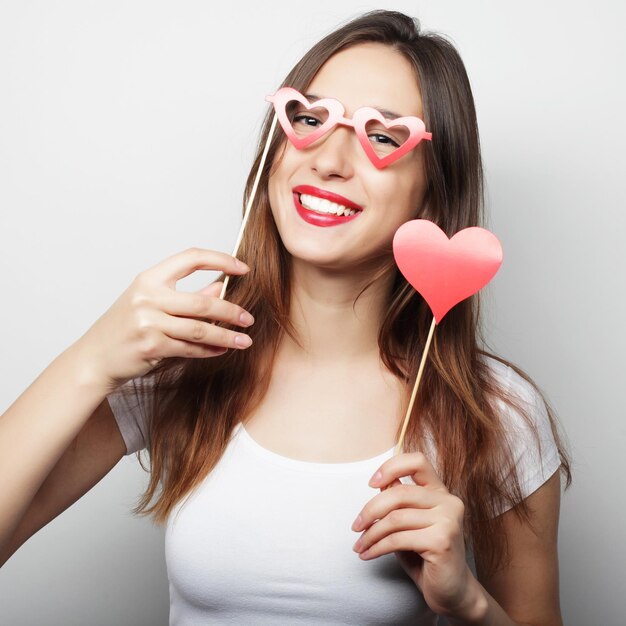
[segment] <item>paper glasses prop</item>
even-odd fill
[[[499,240],[490,231],[477,227],[471,227],[460,231],[449,239],[437,225],[427,220],[417,219],[405,223],[397,230],[393,240],[393,252],[397,266],[408,282],[421,294],[433,313],[433,318],[399,439],[394,454],[400,454],[409,418],[412,410],[435,328],[452,307],[479,291],[494,277],[502,262],[503,254]]]
[[[423,140],[432,140],[432,134],[426,131],[423,120],[413,116],[401,117],[388,120],[376,109],[369,107],[363,107],[355,111],[352,119],[344,118],[344,106],[337,100],[330,98],[317,99],[312,103],[298,91],[289,87],[282,87],[275,94],[266,96],[266,100],[274,105],[274,115],[259,165],[232,256],[236,256],[241,242],[272,138],[278,120],[290,142],[299,150],[306,148],[338,125],[343,125],[353,128],[362,147],[370,160],[376,168],[381,169],[391,164],[406,154]],[[300,104],[302,110],[295,116],[296,128],[290,120],[287,109],[291,102]],[[219,298],[224,298],[229,279],[226,275]],[[310,126],[307,121],[319,122],[321,126]]]
[[[291,143],[298,149],[304,149],[338,125],[343,125],[353,128],[361,145],[374,166],[380,169],[389,165],[411,150],[423,139],[431,140],[432,135],[425,130],[424,122],[417,117],[398,117],[388,121],[377,109],[370,107],[362,107],[355,111],[352,119],[344,117],[345,108],[338,100],[330,98],[316,99],[312,103],[296,89],[285,87],[280,89],[272,96],[265,99],[273,103],[278,120]],[[291,121],[287,112],[287,107],[290,102],[296,102],[301,105]],[[315,121],[321,125],[310,126],[306,121]],[[373,142],[370,137],[380,137],[383,141]]]

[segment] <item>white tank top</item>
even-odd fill
[[[226,451],[209,476],[187,498],[174,507],[167,521],[165,547],[170,596],[170,626],[240,625],[245,626],[433,625],[438,619],[427,606],[420,592],[392,553],[364,562],[351,548],[361,533],[351,531],[352,523],[365,504],[381,491],[367,484],[372,475],[394,453],[394,447],[370,459],[346,463],[318,463],[287,458],[260,446],[239,423],[234,429]],[[517,463],[524,498],[546,481],[561,464],[543,403],[527,382],[509,368],[493,361],[490,365],[504,387],[514,391],[525,402],[540,431],[540,449],[520,416],[502,404],[502,415]],[[140,389],[134,394],[132,380],[107,397],[130,454],[145,447],[145,418],[151,407],[149,379],[135,379]],[[473,570],[473,556],[468,549],[468,561]]]
[[[214,624],[267,625],[291,624],[306,626],[435,624],[436,617],[428,608],[416,586],[406,574],[393,554],[363,562],[351,548],[361,534],[351,530],[352,523],[365,504],[380,491],[367,485],[369,479],[382,463],[393,455],[393,448],[374,458],[350,463],[316,463],[287,458],[261,447],[240,423],[235,429],[226,452],[212,473],[188,499],[174,508],[168,520],[166,535],[166,559],[170,589],[170,625],[185,626]]]

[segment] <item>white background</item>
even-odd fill
[[[441,31],[455,42],[466,64],[476,100],[487,179],[491,228],[502,240],[506,261],[487,293],[487,335],[496,351],[525,368],[539,383],[556,408],[571,445],[575,483],[563,498],[560,537],[561,593],[564,620],[569,626],[622,625],[625,590],[623,451],[626,444],[623,353],[625,192],[624,4],[617,0],[589,3],[560,0],[519,2],[435,0],[378,4],[350,1],[212,3],[208,1],[27,1],[0,1],[0,411],[4,411],[53,358],[79,338],[142,270],[191,245],[231,251],[238,231],[242,190],[265,107],[264,96],[274,90],[299,56],[333,27],[365,10],[391,7],[421,18],[423,29]],[[167,624],[168,590],[163,551],[163,530],[129,513],[147,478],[133,456],[124,459],[99,485],[22,547],[0,571],[0,623],[15,626],[89,624],[93,626]],[[188,291],[206,285],[210,275],[200,271],[179,285]]]

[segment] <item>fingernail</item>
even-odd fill
[[[239,347],[248,347],[252,344],[252,340],[249,336],[245,335],[237,335],[234,340],[236,345]]]
[[[250,270],[249,266],[238,259],[234,257],[236,266],[241,269],[249,271]]]
[[[361,538],[359,538],[356,542],[353,547],[353,550],[356,552],[360,552],[363,546],[363,543]]]
[[[381,471],[377,471],[371,479],[370,478],[369,484],[370,486],[374,486],[378,484],[382,479],[382,475]]]
[[[253,324],[255,320],[253,316],[247,312],[243,312],[240,316],[240,322],[245,325],[248,326]]]
[[[359,514],[355,521],[353,522],[352,529],[356,531],[359,531],[361,528],[362,520],[362,516]]]

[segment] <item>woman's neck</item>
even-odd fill
[[[366,271],[343,273],[333,270],[318,268],[293,259],[292,270],[291,319],[301,345],[297,345],[291,338],[286,337],[282,348],[320,363],[342,360],[355,360],[378,353],[378,334],[386,311],[388,290],[393,277],[391,273],[379,278],[359,296],[364,287],[371,281],[374,272]]]

